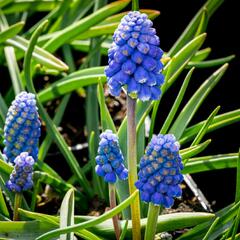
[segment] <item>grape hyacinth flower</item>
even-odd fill
[[[28,152],[32,156],[35,161],[37,161],[38,151],[38,145],[40,134],[40,128],[41,124],[37,110],[35,96],[33,93],[22,92],[17,95],[15,99],[12,103],[8,111],[4,129],[4,141],[5,147],[3,152],[6,156],[8,162],[14,163],[14,159],[22,152]]]
[[[148,18],[146,14],[136,11],[132,11],[123,17],[120,24],[113,35],[113,43],[108,52],[109,61],[109,65],[106,67],[105,72],[110,90],[110,93],[115,96],[119,95],[123,86],[127,85],[127,93],[144,101],[153,100],[157,100],[160,98],[161,92],[160,88],[164,81],[164,77],[162,73],[163,65],[160,61],[164,52],[159,47],[160,42],[159,38],[156,34],[156,30],[152,27],[153,23]]]
[[[110,130],[106,130],[100,135],[100,139],[98,151],[98,155],[96,158],[96,172],[99,176],[104,177],[104,181],[110,183],[115,183],[117,179],[117,175],[120,180],[124,180],[127,179],[128,175],[128,171],[125,167],[123,163],[124,159],[121,151],[119,146],[118,139],[117,135],[115,134]]]
[[[139,178],[135,185],[140,191],[140,196],[142,201],[146,202],[150,202],[155,205],[161,205],[167,208],[171,207],[174,202],[174,197],[179,197],[182,195],[182,191],[179,185],[182,182],[183,178],[181,171],[183,167],[181,156],[179,154],[179,150],[180,146],[173,134],[168,134],[164,135],[160,134],[158,136],[154,136],[150,142],[146,149],[145,155],[141,158],[140,163],[140,170],[138,174]]]
[[[32,156],[30,156],[27,152],[23,152],[18,156],[16,157],[14,161],[15,165],[13,170],[10,176],[10,178],[6,184],[7,187],[10,191],[20,193],[23,191],[31,189],[33,185],[32,176],[33,166],[35,162]]]

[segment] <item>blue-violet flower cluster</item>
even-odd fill
[[[38,145],[40,134],[40,128],[41,124],[37,110],[35,96],[33,93],[22,92],[17,95],[15,99],[12,103],[8,111],[4,129],[4,141],[5,147],[3,153],[6,155],[7,161],[13,163],[15,158],[22,152],[28,152],[32,156],[35,161],[37,161],[38,151]]]
[[[122,153],[120,149],[117,135],[115,134],[110,130],[105,130],[100,136],[100,140],[98,150],[98,155],[96,158],[96,172],[99,176],[104,177],[104,181],[110,183],[115,183],[117,179],[117,175],[120,180],[124,180],[127,179],[128,175],[128,171],[125,167],[123,163],[124,159]]]
[[[128,94],[134,95],[143,101],[154,100],[159,99],[161,92],[160,88],[164,81],[164,77],[161,72],[163,65],[160,61],[164,52],[159,47],[160,42],[159,38],[156,34],[156,30],[152,27],[153,23],[148,18],[146,14],[142,14],[138,11],[128,12],[130,13],[123,17],[120,24],[113,35],[113,43],[108,52],[109,64],[105,69],[105,73],[107,77],[111,95],[117,96],[120,94],[122,86],[126,85]]]
[[[182,195],[182,191],[179,185],[182,181],[183,177],[180,171],[184,168],[183,167],[181,156],[179,155],[179,151],[180,145],[172,134],[163,135],[159,134],[158,136],[154,136],[150,142],[146,149],[145,155],[141,158],[140,163],[140,170],[138,174],[139,180],[135,183],[136,187],[140,190],[140,194],[141,200],[147,202],[151,202],[155,205],[161,205],[167,208],[171,207],[174,202],[174,197],[179,197]]]
[[[25,190],[31,189],[33,185],[32,176],[33,166],[35,162],[33,158],[26,152],[22,152],[20,155],[15,158],[14,162],[15,164],[14,169],[11,174],[10,178],[6,184],[7,187],[10,191],[15,192],[21,192]]]

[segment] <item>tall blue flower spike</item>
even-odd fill
[[[15,158],[14,162],[15,164],[14,169],[11,174],[10,178],[6,184],[7,188],[11,191],[14,192],[18,192],[18,193],[32,188],[33,184],[32,177],[33,166],[35,162],[33,158],[26,152],[22,152],[20,155]]]
[[[163,65],[160,61],[164,52],[159,47],[160,42],[159,38],[156,34],[156,30],[152,27],[153,23],[148,18],[146,14],[142,14],[138,11],[128,12],[128,15],[124,16],[121,21],[113,36],[113,43],[108,52],[109,64],[105,69],[105,73],[107,77],[108,85],[110,89],[110,93],[115,96],[119,95],[123,86],[127,86],[127,93],[134,97],[136,97],[143,101],[153,100],[157,100],[160,98],[161,92],[160,88],[164,81],[164,77],[162,73]]]
[[[100,136],[100,140],[98,150],[98,155],[96,158],[96,172],[99,176],[103,177],[105,182],[111,183],[115,183],[117,179],[117,175],[120,180],[124,180],[127,179],[128,175],[128,171],[125,167],[123,163],[124,159],[122,153],[120,149],[117,135],[115,134],[110,130],[105,130]]]
[[[158,136],[154,136],[150,142],[146,149],[145,155],[141,158],[140,163],[140,170],[138,174],[139,178],[135,185],[140,191],[140,196],[142,201],[147,202],[151,202],[155,205],[161,205],[167,208],[171,207],[174,202],[174,197],[181,197],[182,191],[179,185],[183,180],[183,176],[181,173],[183,166],[181,156],[179,155],[179,151],[180,145],[176,140],[175,136],[171,134],[163,135],[159,134]]]
[[[12,103],[8,111],[5,124],[4,131],[4,141],[5,147],[3,152],[6,156],[8,162],[14,163],[14,159],[22,152],[28,152],[36,162],[38,158],[38,145],[40,134],[40,128],[41,124],[37,110],[35,96],[33,93],[22,92],[17,95],[15,99]]]

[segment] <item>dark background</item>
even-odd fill
[[[229,68],[217,86],[212,91],[198,111],[192,122],[193,123],[203,120],[211,113],[216,106],[221,105],[220,114],[226,112],[239,108],[240,104],[240,98],[239,89],[240,91],[239,76],[240,60],[239,56],[240,52],[240,41],[239,32],[240,16],[238,10],[238,0],[229,0],[224,2],[220,8],[216,11],[210,20],[207,30],[207,38],[202,48],[211,47],[212,51],[208,59],[213,59],[235,54],[236,58],[230,62]],[[164,51],[168,51],[180,35],[195,14],[205,2],[201,0],[187,0],[183,1],[169,0],[163,0],[159,1],[155,0],[140,1],[140,8],[150,8],[158,10],[161,12],[160,16],[154,20],[154,25],[161,40],[161,47]],[[206,196],[210,203],[216,203],[213,207],[215,210],[221,208],[234,201],[235,185],[236,174],[234,169],[228,169],[196,174],[192,175],[198,185]],[[211,138],[212,142],[208,148],[202,155],[206,155],[235,152],[238,152],[239,146],[240,124],[238,123],[216,131],[207,135],[205,139]],[[219,67],[195,70],[186,95],[185,102],[181,105],[183,106],[204,80]],[[180,78],[180,79],[164,98],[158,114],[158,120],[164,119],[171,105],[175,98],[181,83],[186,72]]]

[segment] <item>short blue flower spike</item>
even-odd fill
[[[14,159],[22,152],[28,152],[36,162],[38,158],[38,145],[40,134],[40,128],[41,124],[37,110],[36,104],[35,95],[31,93],[22,92],[17,95],[15,99],[12,103],[8,111],[5,124],[4,131],[4,141],[5,147],[3,152],[6,156],[8,162],[14,163]]]
[[[119,146],[118,139],[117,135],[115,134],[110,130],[105,130],[100,136],[100,140],[98,150],[98,155],[96,158],[96,171],[97,175],[103,177],[105,182],[111,183],[115,183],[117,179],[117,175],[120,180],[124,180],[127,179],[128,175],[128,171],[125,167],[123,163],[124,159],[121,151]]]
[[[14,192],[18,192],[18,193],[32,188],[33,184],[32,177],[33,166],[35,162],[33,158],[27,152],[23,152],[18,156],[16,157],[14,161],[15,165],[13,170],[10,176],[10,178],[6,184],[6,186],[10,191]]]
[[[151,202],[155,205],[161,205],[167,208],[169,208],[173,205],[174,201],[174,197],[181,197],[182,191],[179,185],[183,180],[183,176],[181,173],[183,166],[181,157],[179,154],[179,150],[180,146],[176,139],[174,135],[170,134],[165,135],[159,134],[158,136],[154,136],[150,142],[146,149],[145,155],[141,158],[140,163],[140,170],[138,174],[139,178],[135,185],[140,191],[140,196],[142,201],[147,202]]]
[[[152,22],[148,19],[146,14],[142,14],[137,11],[127,13],[129,14],[122,18],[121,22],[113,36],[113,43],[108,53],[109,61],[109,65],[106,67],[105,72],[110,90],[110,93],[115,96],[119,95],[123,86],[127,86],[127,92],[143,101],[153,100],[157,100],[160,98],[161,92],[160,88],[164,81],[164,77],[162,73],[163,65],[160,61],[164,52],[159,47],[160,41],[156,34],[156,30],[152,26]]]

